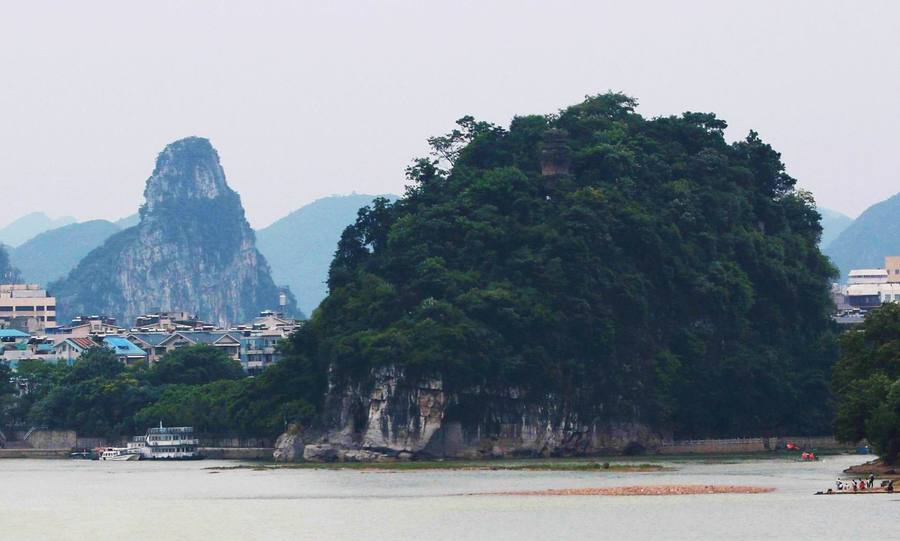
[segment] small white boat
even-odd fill
[[[129,449],[125,448],[114,448],[110,447],[103,450],[99,457],[99,460],[126,461],[140,460],[141,456],[139,453],[136,453]]]

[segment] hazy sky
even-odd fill
[[[136,211],[157,153],[170,141],[189,135],[208,136],[218,149],[230,184],[241,194],[251,224],[261,227],[315,198],[330,194],[400,192],[404,184],[403,170],[412,157],[426,153],[425,137],[446,132],[465,113],[506,126],[514,114],[548,113],[610,88],[638,98],[641,113],[649,116],[708,110],[729,122],[728,138],[741,138],[752,128],[781,151],[790,173],[824,205],[852,215],[900,190],[900,2],[600,2],[529,1],[425,2],[239,2],[27,2],[0,0],[0,186],[6,195],[0,225],[34,210],[80,218],[119,218]]]

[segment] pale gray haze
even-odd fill
[[[84,218],[118,218],[135,212],[157,153],[169,142],[192,134],[209,137],[220,153],[230,183],[241,195],[251,224],[258,228],[321,196],[336,193],[401,193],[408,161],[426,152],[425,138],[448,131],[465,113],[506,126],[515,114],[552,112],[587,95],[615,89],[638,98],[642,115],[676,114],[688,110],[714,112],[729,122],[728,138],[741,138],[752,128],[781,152],[791,174],[825,206],[853,215],[897,191],[900,166],[900,2],[600,2],[530,1],[424,2],[82,2],[0,2],[0,186],[6,195],[0,225],[35,210]]]

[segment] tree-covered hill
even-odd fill
[[[824,251],[839,270],[842,277],[846,277],[849,271],[854,268],[881,268],[884,264],[884,256],[900,255],[900,194],[897,194],[868,208],[847,227],[838,237],[825,247]]]
[[[330,294],[291,345],[305,370],[328,371],[337,389],[352,384],[370,385],[375,368],[398,366],[410,381],[440,375],[446,391],[476,393],[486,400],[475,415],[487,415],[497,391],[512,389],[527,401],[580,412],[582,418],[610,421],[637,421],[684,436],[747,435],[780,431],[826,433],[829,423],[827,382],[834,357],[828,284],[834,270],[817,247],[822,231],[812,197],[796,189],[777,152],[752,131],[745,140],[729,144],[722,135],[726,124],[711,114],[694,113],[649,119],[635,112],[635,100],[612,93],[593,97],[553,115],[516,117],[507,129],[465,117],[451,134],[430,139],[434,157],[417,160],[408,172],[412,185],[397,203],[378,200],[344,231],[329,276]]]

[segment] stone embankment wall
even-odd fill
[[[31,449],[62,450],[69,451],[75,447],[77,442],[77,435],[75,431],[71,430],[34,430],[28,434],[24,440]]]
[[[270,447],[200,447],[199,452],[207,458],[211,459],[234,460],[271,460],[273,457],[274,448]]]
[[[69,457],[70,450],[66,449],[42,449],[20,448],[12,449],[4,448],[0,450],[0,459],[18,459],[22,458],[31,459],[64,459]]]
[[[782,437],[762,438],[719,439],[675,441],[662,443],[656,452],[660,454],[713,454],[761,452],[784,449],[787,443],[791,442],[803,449],[832,450],[852,450],[855,446],[839,442],[832,436],[812,437],[796,437],[780,436]]]

